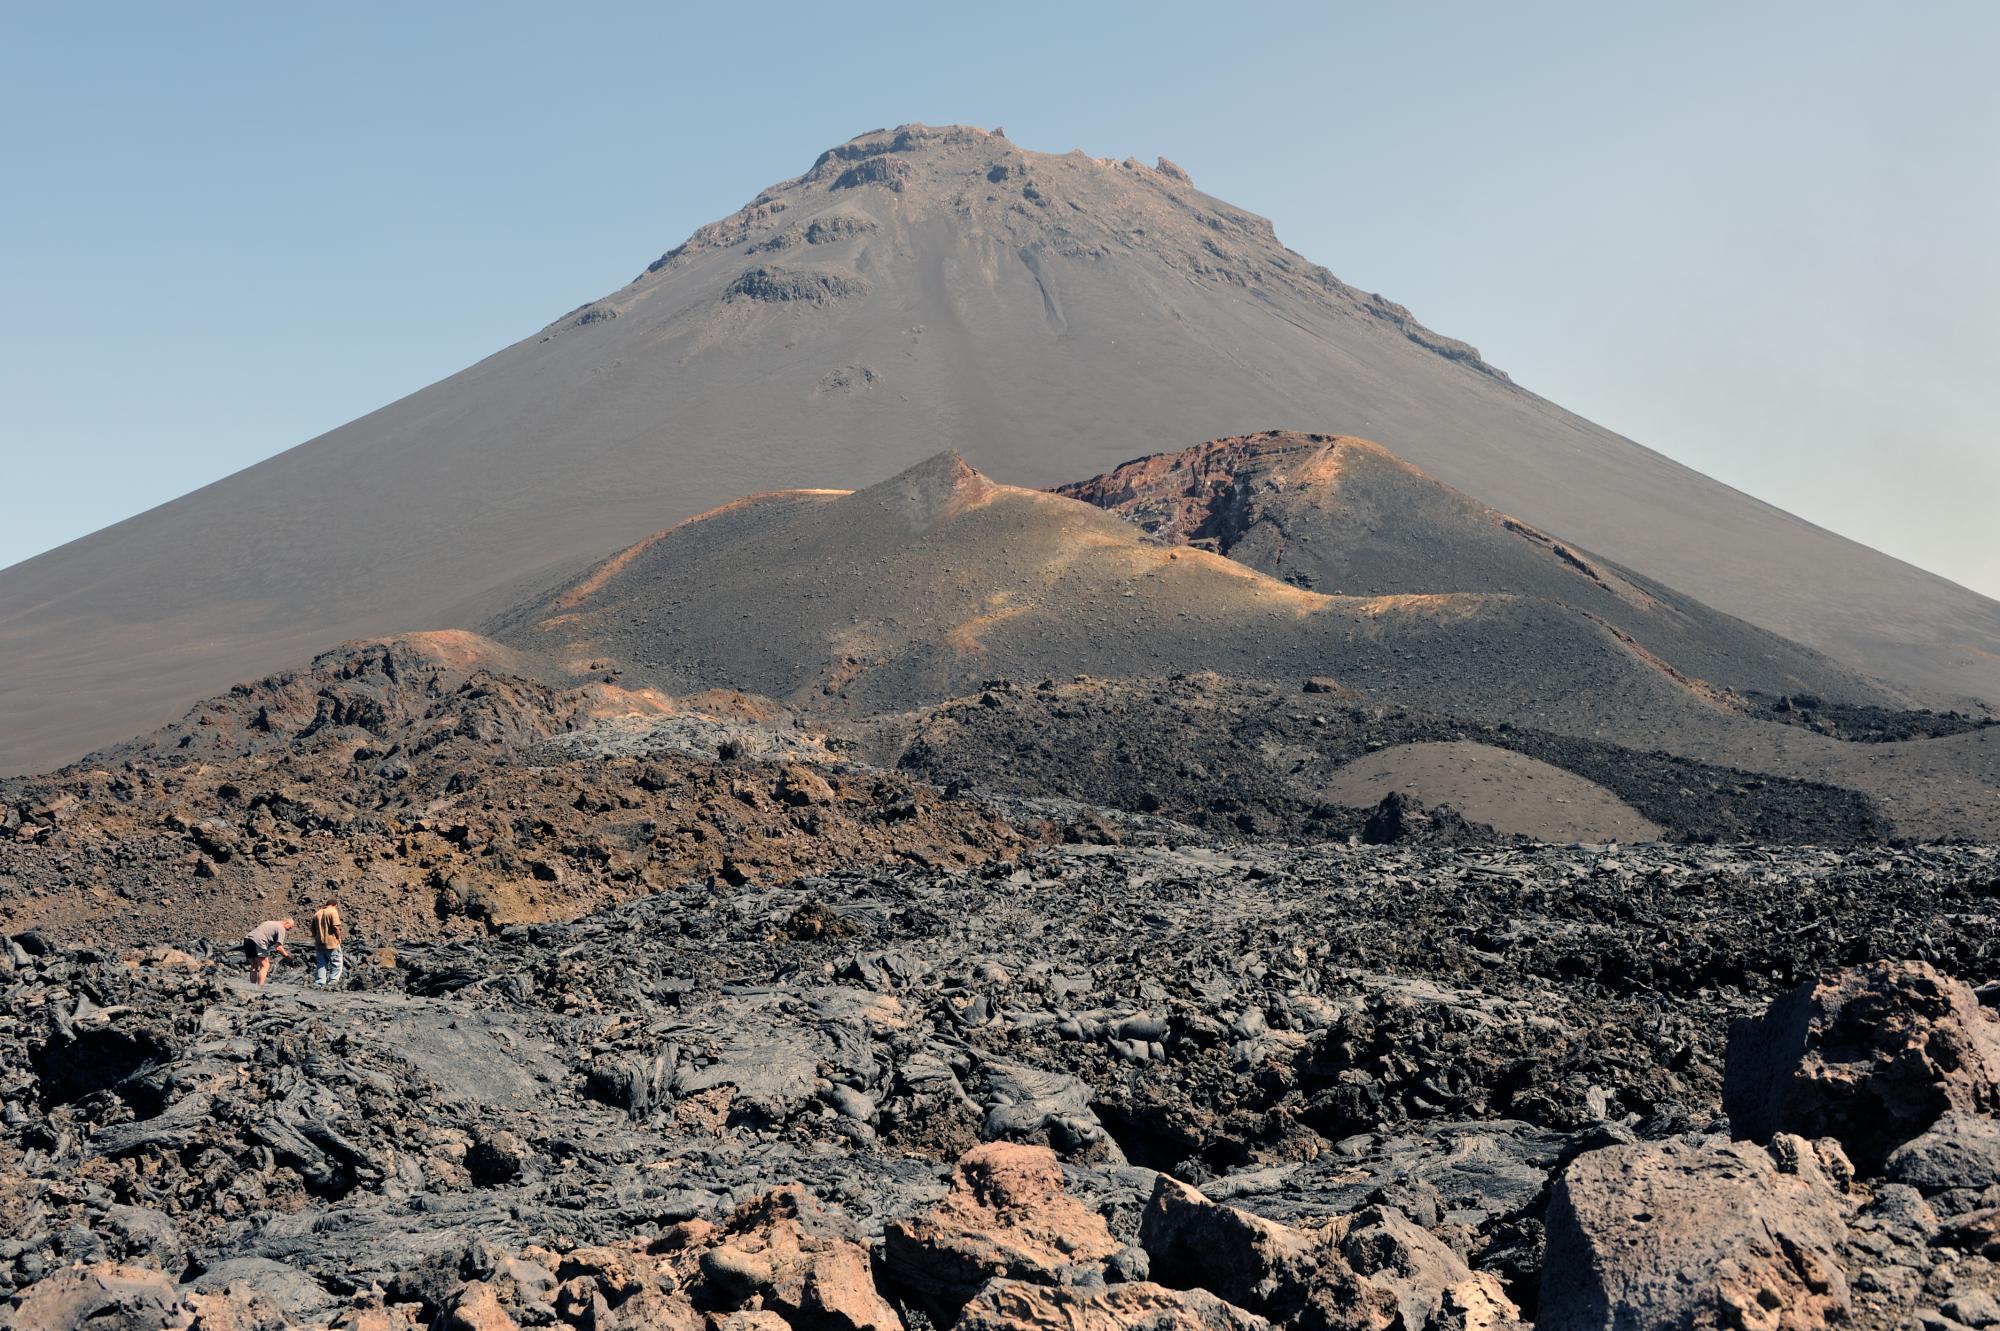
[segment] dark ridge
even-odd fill
[[[1438,334],[1419,322],[1408,308],[1389,300],[1378,293],[1369,293],[1365,307],[1369,313],[1398,330],[1412,342],[1448,360],[1464,365],[1497,380],[1511,384],[1512,380],[1505,372],[1484,361],[1476,347],[1463,341]]]
[[[841,215],[814,220],[802,228],[794,226],[748,248],[750,253],[778,252],[802,245],[810,246],[835,243],[871,233],[878,229],[874,222],[865,218]]]
[[[1773,696],[1753,691],[1744,694],[1744,712],[1757,720],[1798,727],[1842,741],[1854,743],[1884,743],[1937,738],[1970,733],[2000,725],[2000,720],[1990,715],[1976,716],[1955,710],[1937,711],[1929,709],[1901,710],[1824,698],[1807,692]]]
[[[864,281],[831,273],[792,270],[761,266],[742,273],[725,291],[725,299],[740,298],[764,302],[801,302],[811,304],[823,304],[865,292],[867,288]]]

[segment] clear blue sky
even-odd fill
[[[1793,511],[1996,595],[2000,588],[2000,5],[1229,5],[848,6],[77,4],[18,2],[0,10],[0,567],[175,496],[439,379],[628,280],[655,256],[855,132],[908,120],[1003,125],[1023,147],[1177,159],[1204,189],[1273,218],[1281,239],[1353,283],[1388,294],[1554,400]]]

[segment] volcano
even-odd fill
[[[2000,605],[1787,515],[1559,409],[1384,297],[1357,290],[1280,244],[1268,222],[1205,194],[1174,164],[1025,152],[996,131],[912,125],[857,137],[656,260],[631,283],[444,381],[209,487],[0,573],[0,770],[38,769],[168,720],[192,699],[303,659],[337,639],[480,624],[549,588],[567,586],[610,551],[748,492],[845,485],[894,473],[948,448],[1008,486],[1049,486],[1203,439],[1281,425],[1369,436],[1443,484],[1749,624],[1801,643],[1918,701],[2000,696]]]
[[[558,590],[485,625],[494,637],[561,677],[615,669],[621,682],[677,695],[731,687],[837,715],[878,715],[931,705],[975,690],[986,677],[1030,679],[1207,672],[1241,680],[1334,676],[1353,691],[1491,722],[1522,723],[1649,746],[1729,713],[1729,697],[1713,683],[1664,660],[1610,621],[1555,594],[1523,594],[1497,557],[1483,561],[1489,586],[1426,564],[1481,561],[1477,515],[1462,531],[1406,524],[1435,534],[1437,559],[1419,536],[1405,556],[1396,531],[1383,541],[1382,558],[1419,571],[1378,593],[1330,594],[1296,585],[1224,554],[1151,540],[1142,526],[1069,496],[998,484],[949,451],[862,491],[805,490],[753,496],[645,538]],[[1728,620],[1663,588],[1627,618],[1660,617],[1637,626],[1682,660],[1720,655],[1768,637],[1739,624],[1736,638],[1714,631]],[[1760,680],[1871,705],[1885,699],[1810,651],[1771,638],[1765,660],[1738,662]],[[1404,516],[1436,496],[1465,504],[1372,446],[1343,440],[1335,450],[1388,464],[1405,479]],[[1611,598],[1646,595],[1570,554],[1555,575]],[[1533,552],[1551,539],[1501,529]],[[1241,489],[1266,475],[1246,464]]]

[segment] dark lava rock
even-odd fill
[[[1893,1150],[1886,1159],[1883,1172],[1887,1178],[1932,1193],[1955,1189],[1977,1190],[2000,1186],[2000,1123],[1989,1117],[1973,1116],[1953,1111],[1946,1113],[1925,1132]]]
[[[294,968],[254,991],[216,940],[9,951],[0,1000],[0,1295],[16,1295],[77,1263],[157,1266],[174,1300],[234,1300],[269,1322],[410,1328],[506,1317],[518,1326],[854,1324],[894,1317],[1062,1315],[1091,1326],[1306,1316],[1441,1330],[1505,1325],[1557,1268],[1538,1248],[1556,1177],[1604,1154],[1695,1136],[1702,1158],[1779,1197],[1814,1170],[1855,1214],[1836,1250],[1859,1329],[1877,1331],[1977,1291],[2000,1252],[2000,1196],[1956,1163],[1923,1175],[1922,1191],[1863,1169],[1850,1194],[1833,1145],[1773,1138],[1772,1183],[1698,1135],[1719,1127],[1727,1027],[1805,981],[1860,994],[1885,958],[1931,957],[1893,974],[1984,973],[1994,860],[1984,848],[1270,846],[1140,823],[1116,846],[1035,847],[994,863],[859,865],[725,889],[703,876],[585,916],[352,951],[354,987],[315,992]],[[1842,1067],[1865,1073],[1913,1027],[1874,1019],[1841,1025]],[[1939,1140],[1981,1133],[1977,1108],[1926,1125]],[[643,799],[632,764],[591,789]],[[1897,1171],[1945,1158],[1916,1134]],[[783,810],[768,778],[742,789]]]

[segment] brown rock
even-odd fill
[[[2000,1261],[2000,1207],[1979,1209],[1955,1218],[1943,1227],[1935,1243]]]
[[[714,1331],[793,1331],[791,1324],[777,1313],[766,1310],[749,1310],[728,1313],[712,1319],[710,1325]]]
[[[636,1292],[642,1283],[637,1271],[637,1255],[625,1247],[599,1246],[576,1249],[563,1254],[556,1268],[556,1278],[565,1284],[582,1278],[612,1301],[619,1302]]]
[[[466,1284],[441,1322],[443,1331],[518,1331],[518,1324],[501,1305],[492,1287],[485,1282],[475,1280]]]
[[[925,1216],[891,1222],[885,1233],[884,1264],[890,1279],[947,1313],[954,1313],[992,1278],[1055,1285],[1080,1268],[1093,1268],[1122,1249],[1100,1216],[1066,1195],[1056,1154],[1044,1147],[993,1141],[972,1149],[957,1163],[949,1195]]]
[[[1348,1266],[1366,1283],[1386,1292],[1396,1303],[1404,1329],[1449,1324],[1466,1331],[1485,1331],[1520,1324],[1520,1312],[1496,1276],[1486,1272],[1473,1272],[1456,1252],[1393,1207],[1375,1206],[1337,1220],[1328,1228]]]
[[[0,1314],[0,1327],[7,1331],[60,1331],[88,1325],[95,1331],[156,1331],[193,1326],[199,1311],[178,1289],[172,1279],[161,1272],[109,1263],[61,1270],[20,1291]]]
[[[868,1250],[858,1239],[838,1232],[810,1196],[795,1187],[778,1190],[745,1204],[710,1237],[712,1243],[696,1255],[685,1247],[681,1252],[693,1258],[704,1297],[725,1308],[763,1308],[827,1331],[902,1331],[902,1319],[875,1289]]]
[[[418,1314],[418,1305],[407,1304],[387,1306],[371,1303],[342,1311],[330,1324],[331,1331],[420,1331],[421,1325]]]
[[[808,768],[797,764],[786,764],[775,787],[776,796],[788,805],[799,807],[832,803],[835,798],[834,790],[823,778]]]
[[[1734,1133],[1764,1143],[1780,1132],[1838,1138],[1864,1174],[1878,1173],[1889,1151],[1929,1129],[1947,1110],[1986,1116],[2000,1110],[2000,1018],[1982,1008],[1969,988],[1920,962],[1881,963],[1828,973],[1777,999],[1761,1017],[1738,1019],[1729,1033],[1724,1099]]]
[[[965,1307],[953,1331],[1269,1331],[1270,1321],[1236,1307],[1203,1290],[1174,1290],[1146,1282],[1118,1284],[1093,1289],[1059,1288],[1018,1281],[989,1282]]]
[[[1141,1222],[1140,1242],[1149,1255],[1152,1278],[1175,1288],[1204,1288],[1239,1306],[1302,1331],[1343,1331],[1389,1327],[1396,1317],[1398,1300],[1385,1289],[1361,1280],[1335,1246],[1339,1232],[1298,1230],[1216,1203],[1179,1181],[1161,1174]]]
[[[649,1246],[649,1250],[656,1253],[664,1253],[702,1246],[709,1242],[715,1233],[715,1226],[708,1221],[700,1218],[693,1218],[669,1226]]]
[[[649,1288],[642,1291],[596,1322],[595,1327],[630,1328],[634,1331],[705,1331],[705,1320],[684,1295]]]
[[[1836,1254],[1845,1235],[1842,1204],[1816,1165],[1806,1169],[1812,1146],[1790,1139],[1797,1172],[1783,1174],[1771,1151],[1747,1142],[1701,1145],[1678,1141],[1613,1147],[1586,1153],[1569,1166],[1555,1188],[1547,1214],[1547,1244],[1537,1322],[1537,1331],[1683,1331],[1723,1327],[1746,1331],[1813,1331],[1848,1314],[1846,1277]]]

